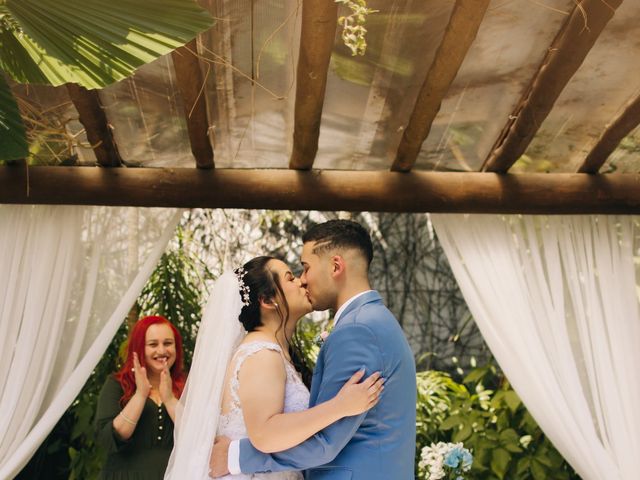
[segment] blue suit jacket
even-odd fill
[[[253,447],[248,439],[240,441],[240,468],[243,473],[252,473],[291,470],[306,470],[306,480],[414,480],[416,401],[416,379],[414,358],[408,343],[396,319],[384,305],[378,292],[372,291],[360,296],[347,306],[334,329],[321,348],[313,378],[310,399],[310,407],[334,397],[351,375],[364,366],[368,375],[379,370],[385,379],[385,389],[378,404],[366,413],[341,419],[294,448],[271,455],[262,453]]]

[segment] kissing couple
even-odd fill
[[[284,480],[414,480],[416,384],[414,356],[398,322],[385,306],[378,292],[371,289],[368,276],[373,250],[369,234],[360,224],[346,220],[332,220],[312,227],[304,234],[301,258],[303,273],[298,279],[285,263],[273,257],[256,257],[235,272],[224,273],[216,282],[202,318],[189,377],[177,409],[174,446],[164,479],[206,480],[210,478]],[[334,327],[321,346],[308,390],[302,379],[305,375],[300,356],[291,342],[298,320],[311,310],[335,310]]]

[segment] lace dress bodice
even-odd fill
[[[238,374],[243,362],[252,355],[262,350],[267,349],[275,351],[282,355],[282,351],[279,345],[269,342],[260,341],[241,344],[233,356],[229,373],[229,387],[230,401],[227,412],[220,415],[217,434],[225,436],[233,440],[237,440],[248,437],[238,394],[239,384]],[[309,391],[303,383],[298,373],[290,363],[283,358],[286,374],[284,409],[285,413],[302,411],[308,408],[309,400]],[[249,479],[280,480],[301,480],[304,476],[299,472],[291,471],[275,473],[229,475],[221,478],[239,480]]]

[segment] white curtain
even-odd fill
[[[637,286],[639,235],[638,216],[558,216],[431,215],[433,223],[463,294],[488,345],[515,389],[544,432],[584,480],[636,480],[640,471],[640,378],[636,369],[640,363],[640,313]]]
[[[173,234],[180,214],[177,210],[66,206],[0,205],[0,366],[0,479],[12,478],[20,471],[78,394],[132,306]]]

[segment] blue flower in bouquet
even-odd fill
[[[461,462],[462,458],[462,447],[456,446],[447,452],[444,458],[444,464],[449,467],[454,469],[458,467]]]
[[[472,455],[467,449],[462,447],[462,444],[457,444],[448,451],[445,455],[443,464],[453,469],[461,468],[465,471],[469,469],[472,463],[473,459]]]
[[[470,452],[469,450],[463,448],[462,457],[462,465],[463,471],[467,471],[470,469],[473,462],[473,457]]]

